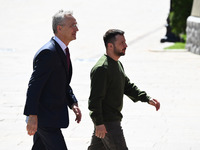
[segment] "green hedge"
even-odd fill
[[[189,16],[191,15],[191,11],[193,2],[193,0],[171,0],[171,9],[169,18],[170,20],[170,25],[172,29],[172,31],[175,35],[179,36],[181,34],[185,34],[186,32],[186,21],[188,17]]]

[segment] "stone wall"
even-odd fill
[[[187,23],[187,29],[186,27],[187,39],[186,48],[187,50],[197,54],[200,54],[200,17],[198,17],[190,16],[189,18],[188,16]]]
[[[187,50],[200,55],[200,8],[199,10],[200,6],[200,0],[194,0],[193,2],[192,13],[191,11],[191,16],[188,17],[187,22],[187,26],[186,30],[187,36],[186,48]]]

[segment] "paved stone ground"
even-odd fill
[[[164,25],[168,14],[169,6],[169,0],[158,1],[156,0],[139,0],[141,1],[131,0],[124,1],[110,0],[93,1],[87,0],[84,1],[76,0],[69,2],[58,0],[56,2],[52,0],[13,0],[6,1],[0,0],[0,17],[1,21],[0,28],[1,37],[0,50],[0,115],[0,149],[5,150],[26,150],[31,149],[32,141],[32,137],[28,136],[25,129],[26,125],[24,120],[23,111],[27,86],[32,70],[32,58],[37,49],[50,39],[52,35],[51,28],[51,16],[60,8],[73,10],[79,24],[79,32],[76,40],[70,44],[71,53],[74,69],[74,73],[71,85],[79,101],[83,116],[82,122],[79,124],[74,123],[75,115],[70,111],[70,117],[71,123],[68,129],[64,129],[63,131],[69,150],[82,150],[87,149],[93,129],[93,125],[88,115],[87,102],[89,94],[89,73],[91,68],[99,57],[104,53],[104,47],[102,39],[102,35],[110,28],[118,28],[124,30],[128,45],[126,56],[120,59],[123,64],[127,74],[131,80],[141,89],[145,90],[149,95],[158,99],[161,103],[161,109],[157,113],[154,108],[144,103],[134,103],[125,96],[124,98],[123,119],[122,124],[127,143],[130,150],[198,150],[200,146],[200,132],[199,128],[200,124],[200,99],[199,95],[200,83],[200,56],[184,51],[163,51],[163,47],[170,45],[170,43],[160,44],[159,40],[165,33],[165,29]]]

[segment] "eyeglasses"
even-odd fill
[[[73,24],[68,27],[73,27],[78,28],[78,24]],[[66,26],[66,24],[60,24],[60,26]]]
[[[71,27],[75,27],[78,28],[78,24],[75,24],[71,25]]]

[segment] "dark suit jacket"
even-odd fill
[[[69,122],[68,110],[67,105],[71,108],[72,104],[77,103],[77,101],[69,84],[70,84],[72,73],[72,65],[68,72],[67,61],[66,56],[63,51],[59,45],[55,40],[51,39],[48,43],[43,46],[36,54],[33,61],[33,72],[28,86],[26,103],[24,110],[24,114],[28,116],[31,115],[38,115],[38,127],[52,127],[65,128],[68,126]]]

